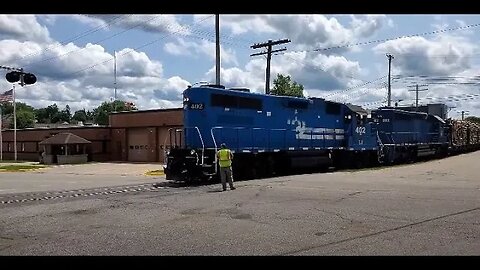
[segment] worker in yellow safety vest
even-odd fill
[[[219,162],[220,169],[220,173],[223,190],[224,191],[226,191],[226,181],[228,177],[228,179],[230,190],[235,190],[235,187],[233,186],[232,165],[233,154],[230,149],[228,149],[225,143],[221,143],[221,148],[217,153],[217,158]]]

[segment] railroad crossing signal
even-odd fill
[[[35,75],[31,73],[27,73],[23,71],[23,68],[20,68],[20,69],[2,66],[0,66],[0,68],[8,70],[12,70],[5,75],[6,80],[10,83],[14,83],[19,82],[21,86],[27,85],[34,84],[36,83],[37,79]]]

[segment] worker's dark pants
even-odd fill
[[[231,190],[233,187],[233,180],[232,171],[232,167],[220,167],[220,173],[223,190],[226,190],[226,181],[228,177],[228,180],[230,188]]]

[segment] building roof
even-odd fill
[[[140,110],[124,111],[110,112],[110,115],[123,114],[132,114],[151,113],[157,112],[172,111],[179,111],[183,110],[183,107],[179,107],[181,108],[174,108],[158,109]]]
[[[87,144],[91,143],[91,142],[83,138],[71,133],[59,133],[39,143],[39,145],[56,145],[75,144]]]

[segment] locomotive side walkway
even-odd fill
[[[0,255],[254,255],[480,255],[480,179],[478,171],[480,156],[477,152],[421,163],[351,172],[350,171],[292,176],[237,182],[235,191],[219,192],[220,184],[192,187],[167,187],[159,189],[51,200],[0,205]]]

